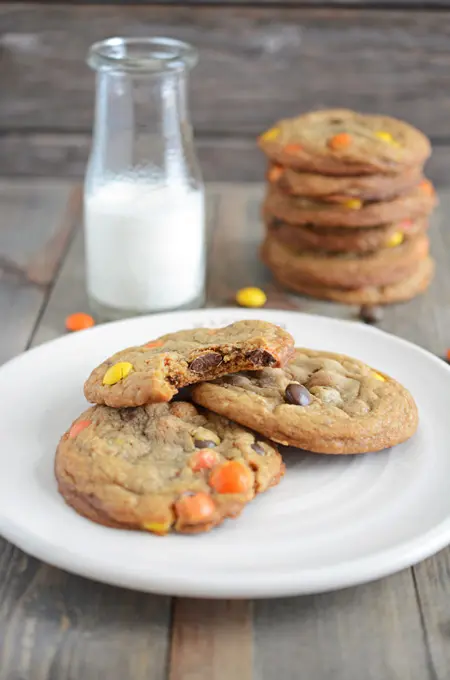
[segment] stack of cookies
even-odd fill
[[[220,329],[192,329],[165,335],[144,345],[121,350],[94,369],[85,384],[85,396],[95,405],[80,415],[62,437],[56,453],[55,471],[60,492],[68,504],[85,517],[106,526],[142,530],[161,535],[171,532],[196,533],[211,529],[228,517],[237,517],[246,504],[258,494],[277,484],[285,472],[278,443],[321,453],[342,454],[376,451],[401,443],[413,435],[417,427],[417,408],[410,393],[393,379],[356,360],[342,355],[295,348],[292,336],[283,329],[264,321],[241,321]]]
[[[428,223],[437,199],[432,184],[423,175],[423,166],[431,151],[429,140],[419,131],[406,123],[388,117],[363,115],[347,110],[320,111],[281,121],[261,135],[258,144],[269,159],[268,186],[263,208],[266,233],[262,249],[262,258],[277,280],[290,290],[320,298],[352,304],[386,304],[409,299],[424,291],[432,279],[434,264],[429,254]]]

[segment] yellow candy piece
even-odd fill
[[[389,132],[383,131],[377,131],[376,133],[375,131],[375,136],[385,142],[391,144],[395,146],[400,146],[400,145]]]
[[[401,232],[396,232],[392,234],[392,235],[388,240],[386,244],[387,247],[395,247],[401,244],[404,240],[404,234]]]
[[[273,141],[278,137],[280,133],[280,129],[278,128],[271,128],[261,135],[261,139],[264,141]]]
[[[355,210],[359,210],[362,206],[363,202],[359,199],[349,199],[343,203],[344,206],[350,209]]]
[[[172,520],[168,520],[163,522],[148,522],[143,524],[142,527],[144,530],[160,535],[165,535],[169,532],[172,525]]]
[[[113,385],[117,383],[121,380],[128,376],[133,369],[133,365],[128,362],[119,362],[110,367],[106,372],[103,378],[103,385]]]
[[[382,376],[382,375],[375,371],[372,371],[371,373],[372,377],[373,377],[378,380],[382,382],[385,382],[386,380],[386,378]]]
[[[267,299],[266,294],[261,289],[254,287],[248,287],[239,290],[236,295],[236,300],[239,305],[246,307],[251,307],[255,308],[262,307],[266,303]]]

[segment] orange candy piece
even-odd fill
[[[65,323],[67,330],[74,332],[89,328],[95,325],[93,317],[85,313],[80,312],[69,315],[66,319]]]
[[[398,228],[404,232],[409,230],[413,225],[413,221],[409,219],[404,219],[406,220],[403,220],[398,224]]]
[[[279,180],[283,173],[283,169],[281,166],[277,165],[273,165],[270,169],[268,173],[268,178],[270,182],[276,182]]]
[[[302,150],[302,146],[300,144],[296,143],[290,143],[284,147],[283,151],[288,154],[295,154]]]
[[[432,184],[429,180],[425,179],[420,182],[419,186],[422,191],[426,194],[430,196],[434,194],[434,188]]]
[[[77,422],[73,424],[69,432],[69,439],[74,438],[79,435],[82,431],[91,425],[91,421],[89,420],[83,420]]]
[[[181,496],[175,504],[175,510],[180,522],[184,524],[197,524],[208,521],[214,516],[216,509],[214,502],[209,494],[202,492],[198,492],[193,494],[188,494]]]
[[[450,348],[448,349],[447,349],[446,353],[446,357],[447,361],[449,361],[450,363]]]
[[[156,348],[161,346],[164,344],[163,341],[159,340],[155,341],[152,341],[143,345],[147,348]]]
[[[218,456],[216,452],[206,449],[204,449],[199,451],[193,455],[190,461],[190,466],[193,471],[196,472],[206,469],[210,469],[216,465],[218,461]]]
[[[213,469],[209,478],[209,484],[217,493],[224,494],[230,494],[245,493],[249,491],[252,486],[252,476],[249,470],[244,465],[237,461],[229,461]]]
[[[328,146],[334,150],[344,149],[351,145],[352,141],[352,138],[350,134],[344,132],[335,135],[328,140]]]

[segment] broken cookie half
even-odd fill
[[[262,321],[239,321],[223,328],[213,329],[193,329],[167,334],[142,346],[133,347],[120,351],[105,361],[93,371],[84,386],[85,397],[91,402],[115,407],[128,407],[170,401],[181,388],[198,382],[211,380],[227,374],[242,371],[260,370],[265,367],[282,367],[292,358],[294,341],[289,333],[276,325]]]

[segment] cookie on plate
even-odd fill
[[[168,401],[183,387],[191,384],[241,370],[255,370],[265,366],[282,367],[293,355],[293,339],[291,335],[276,325],[262,321],[240,321],[223,328],[213,329],[204,328],[179,331],[165,335],[142,346],[128,348],[117,353],[105,361],[93,371],[85,384],[84,391],[88,401],[115,407],[128,407]]]
[[[316,173],[335,175],[369,175],[381,173],[391,174],[404,172],[412,166],[422,165],[431,153],[431,146],[427,137],[414,127],[402,121],[390,117],[377,115],[367,115],[344,109],[314,111],[294,118],[281,120],[259,137],[258,144],[271,161],[284,166]]]
[[[213,382],[196,384],[192,394],[194,401],[255,430],[271,440],[317,453],[338,454],[352,454],[379,451],[405,441],[413,435],[418,425],[417,407],[411,394],[395,380],[374,370],[362,362],[344,355],[298,348],[294,359],[283,369],[264,369],[256,373],[247,372],[223,377]]]
[[[143,530],[163,535],[169,532],[196,533],[206,531],[219,524],[225,517],[236,517],[253,497],[278,482],[284,471],[282,460],[275,446],[225,418],[181,401],[127,409],[114,409],[104,406],[91,407],[79,417],[61,439],[56,453],[55,470],[59,490],[66,502],[80,514],[105,526]]]
[[[429,242],[427,235],[420,235],[392,247],[368,253],[329,254],[306,251],[296,251],[287,247],[271,236],[267,237],[262,246],[261,253],[262,259],[274,273],[281,272],[290,282],[305,282],[312,285],[350,289],[354,289],[370,286],[384,286],[400,281],[413,273],[418,263],[428,256]]]
[[[267,178],[270,183],[275,185],[285,192],[295,195],[335,202],[343,202],[351,198],[358,198],[364,201],[380,201],[387,200],[411,190],[423,179],[421,166],[412,167],[399,174],[385,175],[381,174],[373,175],[345,176],[341,177],[296,171],[291,168],[273,164],[267,172]]]
[[[307,251],[324,251],[334,253],[366,253],[399,244],[427,231],[429,224],[427,218],[410,219],[369,228],[321,228],[317,229],[312,225],[291,225],[276,218],[272,218],[266,221],[267,234],[290,248]]]
[[[265,218],[275,217],[293,225],[304,224],[314,224],[317,228],[324,227],[342,227],[354,228],[371,227],[387,223],[426,216],[430,214],[436,204],[436,195],[433,187],[428,180],[424,180],[412,191],[385,202],[363,202],[359,199],[349,199],[343,203],[333,203],[321,201],[316,201],[286,194],[274,187],[269,187],[263,206],[263,214]]]
[[[285,274],[282,269],[272,268],[272,272],[277,281],[286,288],[294,292],[310,296],[314,298],[333,301],[351,305],[360,305],[364,304],[377,305],[386,305],[409,300],[424,292],[428,288],[433,278],[435,266],[432,257],[426,257],[417,264],[414,272],[400,281],[388,285],[378,286],[367,286],[362,288],[348,289],[343,289],[335,287],[315,285],[302,280],[294,280]]]

